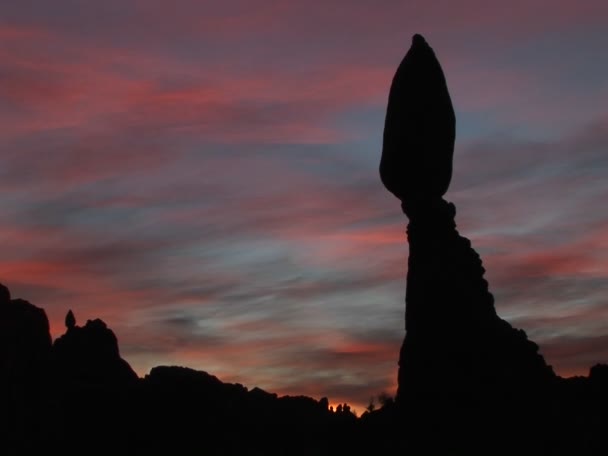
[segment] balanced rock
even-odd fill
[[[421,35],[414,35],[411,47],[400,64],[393,79],[390,91],[384,129],[382,155],[380,165],[380,175],[385,187],[407,205],[412,205],[421,200],[435,199],[443,196],[447,190],[452,176],[452,161],[455,137],[455,116],[443,71],[432,49]]]
[[[11,295],[7,287],[0,285],[0,432],[0,448],[8,453],[20,451],[24,454],[35,454],[38,449],[35,444],[39,441],[43,419],[43,402],[44,375],[51,347],[51,339],[48,319],[44,310],[22,299],[11,299]]]
[[[527,338],[526,334],[499,318],[494,307],[494,299],[483,276],[485,272],[480,258],[468,239],[461,237],[456,229],[455,206],[442,199],[450,184],[455,136],[455,117],[444,75],[434,52],[420,35],[414,35],[412,46],[399,66],[392,83],[387,110],[380,173],[384,185],[402,201],[402,208],[410,220],[408,230],[409,254],[406,299],[406,336],[400,353],[397,403],[405,403],[453,400],[469,402],[485,397],[497,398],[536,394],[550,385],[555,375],[538,351],[538,346]]]

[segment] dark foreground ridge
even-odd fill
[[[389,98],[380,171],[383,183],[401,202],[402,209],[409,219],[408,240],[410,246],[406,298],[406,335],[399,357],[398,389],[395,400],[386,400],[381,408],[356,417],[345,404],[331,410],[327,398],[283,397],[255,388],[226,383],[207,373],[182,367],[157,367],[141,379],[121,357],[116,337],[102,320],[90,320],[80,327],[72,310],[66,314],[66,333],[52,343],[45,311],[22,299],[11,299],[9,290],[0,284],[0,454],[5,455],[315,455],[341,454],[362,455],[606,455],[608,451],[605,435],[608,422],[608,365],[599,364],[590,369],[589,376],[563,379],[556,375],[524,332],[514,328],[497,315],[479,255],[456,229],[456,207],[443,199],[451,180],[455,133],[455,117],[443,71],[431,47],[418,34],[394,77]]]
[[[351,436],[358,422],[346,403],[332,410],[326,397],[318,400],[303,396],[278,396],[258,388],[248,389],[244,385],[225,383],[208,373],[183,367],[156,366],[143,378],[139,378],[120,354],[115,334],[100,320],[88,320],[84,326],[78,326],[71,310],[66,317],[66,332],[51,344],[48,320],[45,311],[24,300],[11,300],[8,288],[0,286],[0,322],[1,390],[0,455],[56,454],[61,455],[178,455],[187,454],[206,455],[324,454],[327,448],[338,453],[345,445],[350,448]]]

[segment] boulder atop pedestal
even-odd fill
[[[406,299],[406,336],[400,354],[397,399],[398,403],[435,400],[460,400],[465,402],[490,396],[494,398],[518,395],[535,395],[553,383],[555,375],[538,351],[538,346],[529,340],[524,332],[513,328],[496,314],[493,297],[489,291],[481,260],[468,239],[461,237],[456,229],[454,205],[442,200],[451,180],[455,133],[455,116],[443,71],[432,49],[421,35],[415,35],[410,48],[397,70],[391,86],[386,115],[380,173],[385,187],[401,200],[402,208],[411,221],[408,227],[409,256]]]

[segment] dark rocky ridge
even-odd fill
[[[51,339],[48,319],[44,310],[22,299],[12,299],[7,287],[0,285],[0,432],[6,436],[6,445],[9,450],[14,449],[13,442],[23,442],[27,449],[32,447],[29,442],[41,440],[42,436],[42,427],[44,420],[44,374],[51,349]]]
[[[345,403],[338,411],[331,410],[327,399],[316,400],[305,396],[279,396],[258,388],[248,389],[244,385],[225,383],[205,372],[177,366],[158,366],[141,380],[120,355],[116,336],[101,319],[90,320],[83,326],[78,326],[71,310],[66,317],[66,332],[52,343],[45,311],[23,300],[11,300],[7,287],[0,286],[1,364],[1,385],[0,408],[2,420],[0,430],[0,449],[4,455],[28,455],[42,453],[70,455],[149,454],[268,454],[311,454],[324,447],[338,450],[357,420]]]
[[[400,353],[397,401],[405,401],[409,397],[431,397],[437,399],[439,395],[454,400],[459,397],[467,401],[500,394],[506,397],[541,394],[555,382],[556,376],[540,354],[538,345],[528,339],[524,331],[514,328],[496,314],[493,297],[483,276],[485,271],[479,256],[472,247],[469,240],[459,235],[454,221],[455,209],[453,204],[440,200],[421,212],[409,212],[408,239],[410,247],[408,266],[406,302],[406,336]],[[451,380],[445,383],[444,373],[449,371]]]

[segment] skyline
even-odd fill
[[[462,1],[461,9],[443,11],[438,5],[388,3],[384,11],[372,2],[277,3],[271,2],[135,2],[88,4],[86,10],[73,2],[22,2],[1,7],[0,111],[3,139],[0,151],[2,193],[0,280],[17,296],[46,309],[54,338],[63,332],[63,316],[72,308],[79,323],[100,317],[117,333],[122,355],[141,376],[156,364],[178,364],[206,371],[222,379],[283,394],[305,394],[354,404],[360,412],[370,396],[395,389],[398,350],[402,341],[407,254],[406,221],[397,201],[383,189],[378,174],[384,113],[391,78],[414,33],[423,33],[442,63],[456,112],[457,127],[454,174],[446,199],[456,204],[458,229],[481,254],[499,315],[527,333],[559,375],[585,374],[591,365],[608,359],[607,249],[605,213],[608,140],[606,108],[608,60],[603,59],[608,8],[601,2],[514,2],[504,5]]]

